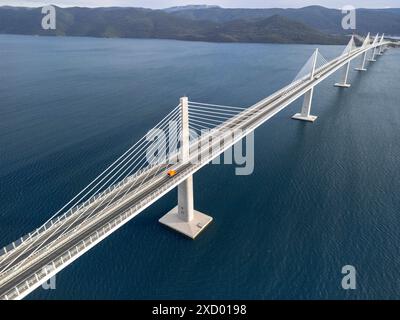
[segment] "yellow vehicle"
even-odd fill
[[[172,177],[176,175],[178,173],[174,170],[169,170],[167,174],[168,174],[169,177]]]

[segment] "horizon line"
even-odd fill
[[[203,5],[187,5],[158,8],[154,8],[129,6],[113,5],[107,6],[90,6],[68,5],[63,5],[47,4],[55,7],[62,8],[85,8],[89,9],[102,8],[116,8],[137,9],[160,10],[164,10],[174,8],[183,8],[192,6],[194,7]],[[343,8],[337,8],[327,7],[320,5],[313,5],[294,7],[262,7],[258,8],[240,7],[226,7],[215,5],[209,5],[209,9],[217,8],[230,10],[231,9],[259,10],[278,9],[285,9],[283,10],[292,9],[302,9],[312,7],[319,7],[327,9],[336,10],[340,10]],[[385,7],[356,7],[356,10],[362,9],[373,10],[398,9],[400,9],[400,7],[391,7],[387,6]],[[8,7],[17,8],[41,8],[44,6],[36,5],[29,6],[0,5],[0,8]]]

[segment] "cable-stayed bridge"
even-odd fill
[[[247,108],[192,102],[186,97],[181,98],[179,104],[145,136],[129,149],[68,203],[45,222],[42,226],[0,250],[0,299],[21,299],[27,295],[166,194],[178,186],[178,206],[161,218],[161,223],[193,239],[212,221],[211,217],[194,209],[193,192],[193,174],[250,134],[269,119],[299,98],[305,96],[300,112],[294,115],[293,119],[313,122],[318,117],[311,115],[312,100],[315,86],[340,69],[344,70],[342,80],[334,86],[349,88],[348,78],[351,62],[356,59],[360,59],[357,71],[366,71],[367,62],[373,62],[393,43],[385,40],[384,35],[371,38],[369,33],[361,46],[357,48],[353,36],[340,56],[328,62],[317,49],[299,72],[293,82],[254,105]],[[168,131],[168,140],[162,133]]]

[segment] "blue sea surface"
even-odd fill
[[[368,67],[368,73],[350,73],[351,88],[346,90],[332,87],[341,77],[340,71],[316,87],[312,110],[319,118],[314,124],[291,120],[291,116],[300,110],[301,100],[297,101],[255,131],[255,170],[251,176],[236,176],[233,165],[209,165],[195,175],[195,208],[214,217],[214,221],[198,239],[191,241],[159,224],[158,219],[176,205],[176,190],[170,193],[58,274],[55,290],[36,289],[29,299],[379,299],[400,298],[400,50],[392,49]],[[186,95],[193,101],[244,107],[249,106],[291,82],[316,47],[307,45],[225,44],[152,40],[39,37],[0,35],[0,246],[6,245],[39,226],[76,194],[177,105],[181,96]],[[342,268],[351,264],[357,269],[357,290],[342,290]],[[320,46],[321,53],[328,59],[340,55],[343,46]],[[352,69],[361,62],[353,61]]]

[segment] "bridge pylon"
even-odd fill
[[[367,51],[363,53],[362,59],[362,63],[360,67],[354,69],[357,71],[367,71],[366,67],[367,55]],[[364,47],[370,44],[370,33],[368,33],[367,37],[366,37],[362,46],[363,47]]]
[[[178,205],[159,220],[160,223],[167,226],[172,229],[183,234],[192,239],[194,239],[206,228],[208,224],[212,222],[213,218],[201,212],[194,210],[193,181],[193,177],[192,175],[178,185]],[[189,118],[189,102],[187,97],[180,98],[182,129],[182,133],[180,151],[180,157],[179,161],[183,164],[190,162],[190,141]]]
[[[345,67],[344,70],[343,77],[341,82],[337,83],[334,84],[335,87],[350,88],[351,86],[348,82],[348,76],[350,68],[350,62],[348,62]]]
[[[384,45],[381,45],[379,48],[379,52],[377,54],[378,56],[382,56],[384,52]],[[384,42],[384,38],[385,34],[383,33],[381,38],[380,43],[383,43]]]
[[[374,47],[372,55],[370,59],[367,60],[370,62],[376,62],[377,60],[375,59],[376,55],[377,48],[375,47]],[[374,39],[373,44],[373,45],[377,44],[378,40],[379,34],[377,34]]]
[[[350,61],[345,65],[343,74],[342,81],[338,83],[335,83],[334,87],[348,88],[351,86],[348,82],[348,78],[350,67]],[[353,36],[350,41],[347,47],[345,48],[349,47],[348,53],[346,54],[351,55],[353,49],[355,44],[354,40],[354,36]]]
[[[310,115],[313,96],[314,88],[313,86],[311,89],[304,94],[304,98],[303,103],[301,110],[301,112],[296,114],[292,117],[292,119],[304,121],[313,122],[317,119],[317,116]],[[310,80],[314,79],[314,76],[316,68],[317,61],[319,53],[319,49],[317,48],[314,53],[314,57],[313,61],[312,68],[310,75]]]
[[[366,51],[363,55],[362,59],[362,63],[360,67],[354,69],[357,71],[367,71],[366,67],[367,53]]]

